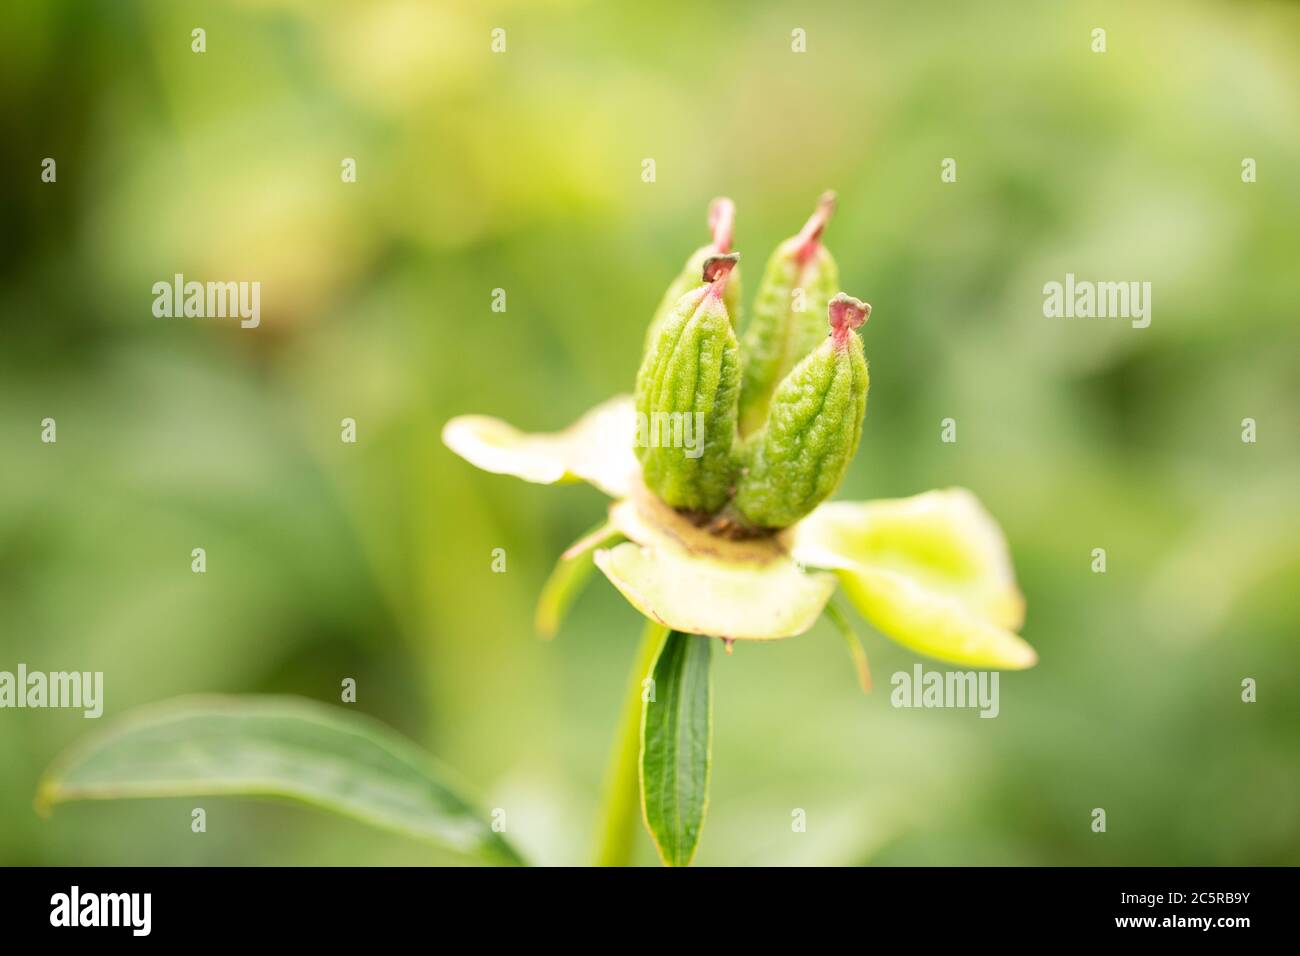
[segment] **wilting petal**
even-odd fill
[[[611,524],[632,540],[612,549],[596,551],[595,564],[640,612],[676,631],[745,640],[770,640],[801,634],[814,624],[835,587],[833,575],[800,570],[776,538],[734,542],[706,532],[640,488],[628,499],[611,505]]]
[[[549,484],[564,481],[585,480],[612,497],[625,496],[639,470],[633,449],[636,433],[633,403],[629,396],[618,396],[590,410],[564,431],[553,433],[524,433],[500,419],[476,415],[460,416],[451,420],[443,427],[442,438],[448,448],[479,468],[494,473],[512,475],[534,483]]]
[[[837,502],[823,505],[791,531],[793,557],[805,565],[835,569],[853,605],[882,633],[919,652],[951,663],[981,667],[1016,669],[1033,666],[1038,656],[1014,631],[1024,623],[1024,600],[1016,585],[1007,547],[999,528],[970,491],[958,488],[928,492],[911,498],[858,503]]]

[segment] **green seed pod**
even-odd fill
[[[862,325],[870,313],[870,306],[842,293],[831,299],[828,309],[832,333],[783,379],[774,393],[769,420],[748,445],[748,467],[739,479],[733,508],[750,526],[773,529],[788,527],[804,517],[837,489],[857,449],[866,408],[869,379],[861,339],[852,331]]]
[[[663,501],[676,508],[710,514],[720,508],[731,494],[737,467],[734,453],[740,376],[738,344],[724,302],[725,288],[739,254],[709,257],[702,269],[704,283],[680,297],[645,357],[637,376],[635,395],[637,430],[635,451],[641,463],[645,484]]]
[[[838,270],[830,254],[821,243],[821,235],[836,205],[834,193],[826,192],[800,234],[780,244],[767,263],[754,306],[754,313],[742,337],[743,371],[739,426],[741,436],[749,436],[761,427],[778,383],[825,335],[822,317],[838,286]]]
[[[657,308],[646,334],[645,351],[649,351],[657,339],[658,333],[683,295],[698,288],[704,264],[709,258],[729,253],[732,246],[735,216],[735,203],[724,196],[710,203],[708,222],[713,238],[711,243],[701,247],[691,254],[682,270],[669,286]],[[733,328],[737,327],[740,320],[741,296],[740,271],[738,267],[732,269],[724,295],[724,302]]]

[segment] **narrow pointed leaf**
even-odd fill
[[[373,719],[301,698],[252,696],[184,698],[134,712],[65,753],[40,781],[36,807],[46,812],[56,804],[84,800],[221,795],[246,795],[292,799],[349,816],[369,824],[499,862],[520,863],[518,855],[491,826],[488,817],[463,797],[453,774],[417,746]]]
[[[546,639],[554,637],[573,603],[590,577],[595,566],[592,559],[593,552],[598,548],[616,543],[624,536],[607,522],[602,522],[567,549],[558,561],[544,585],[536,607],[534,623],[539,634]]]
[[[668,634],[652,671],[653,685],[643,705],[641,763],[641,788],[644,819],[665,866],[688,866],[695,855],[707,807],[711,760],[712,711],[710,679],[711,638],[675,632]]]
[[[868,658],[860,636],[847,615],[833,602],[828,602],[824,610],[824,615],[841,636],[852,659],[859,684],[864,693],[871,692],[871,678]]]

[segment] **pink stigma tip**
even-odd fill
[[[841,292],[832,299],[828,306],[829,319],[833,336],[837,342],[844,342],[852,331],[863,326],[872,311],[870,305]]]
[[[800,262],[807,262],[817,251],[820,246],[821,236],[835,209],[836,203],[836,194],[832,191],[826,191],[821,197],[816,209],[797,236],[797,256]]]
[[[708,225],[713,237],[713,245],[719,253],[726,253],[730,251],[733,239],[735,216],[735,204],[731,199],[724,197],[719,197],[710,204],[708,219]]]
[[[709,295],[721,296],[726,286],[729,275],[740,259],[739,253],[727,253],[729,254],[711,256],[705,262],[703,268],[703,281],[711,284]]]

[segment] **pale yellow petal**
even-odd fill
[[[705,531],[646,492],[638,484],[631,497],[610,506],[610,523],[631,540],[612,549],[596,552],[596,565],[640,612],[677,631],[744,640],[772,640],[801,634],[814,624],[836,585],[831,574],[803,571],[790,557],[783,542],[771,537],[737,542]]]
[[[1020,669],[1036,662],[1035,651],[1014,632],[1023,625],[1025,604],[1015,580],[1006,543],[998,526],[971,492],[955,487],[907,498],[859,503],[834,502],[822,506],[789,533],[794,557],[803,564],[836,570],[848,596],[865,618],[888,636],[917,651],[955,664]]]
[[[511,475],[534,483],[549,484],[564,481],[586,481],[613,497],[625,496],[640,471],[633,450],[635,435],[635,417],[632,399],[627,396],[618,396],[590,410],[567,429],[554,433],[524,433],[498,418],[471,415],[454,418],[444,426],[442,437],[448,448],[477,467],[493,473]]]

